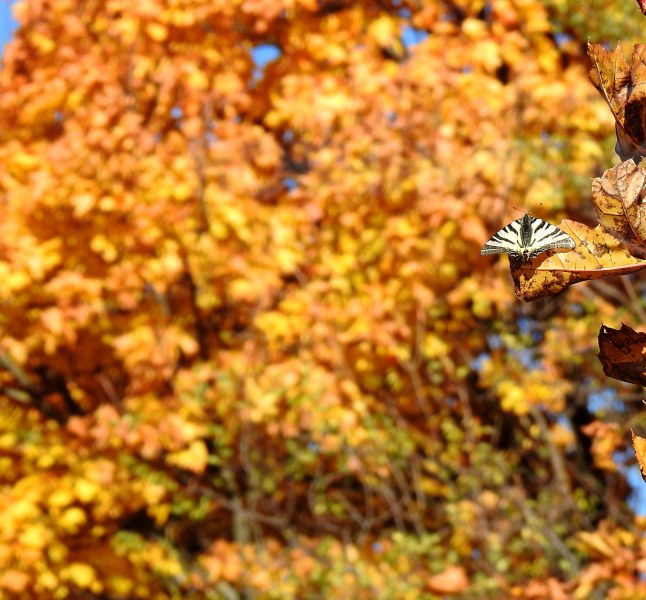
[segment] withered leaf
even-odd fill
[[[646,258],[646,207],[643,203],[643,198],[646,191],[646,166],[645,161],[640,161],[638,165],[633,159],[629,159],[606,171],[603,176],[594,179],[592,185],[593,200],[600,223],[604,230],[620,240],[634,256]]]
[[[617,330],[604,326],[600,329],[598,339],[600,351],[597,355],[602,365],[604,373],[608,376],[623,381],[639,385],[646,385],[646,333],[637,332],[623,323],[621,329]]]
[[[640,469],[642,477],[646,482],[646,438],[635,435],[635,433],[631,431],[632,437],[632,442],[633,446]]]
[[[526,302],[557,293],[568,286],[580,282],[613,275],[629,274],[646,268],[646,261],[632,255],[619,239],[608,233],[600,226],[593,229],[574,221],[564,220],[559,226],[576,241],[576,248],[571,251],[542,254],[528,263],[521,263],[510,261],[512,275],[515,285],[515,292],[518,298]]]
[[[588,52],[593,64],[589,74],[592,82],[604,98],[612,112],[616,122],[617,142],[616,151],[623,161],[633,157],[646,155],[646,92],[643,83],[646,79],[646,44],[638,44],[634,46],[630,65],[625,61],[620,44],[612,52],[608,52],[601,44],[588,43]]]

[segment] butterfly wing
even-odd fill
[[[531,253],[532,257],[545,251],[559,248],[572,249],[575,247],[575,242],[569,235],[559,228],[552,224],[533,217],[532,224],[533,235]]]
[[[523,218],[510,223],[497,232],[482,248],[481,254],[486,255],[498,253],[507,253],[516,259],[520,259],[526,262],[545,251],[560,248],[574,249],[575,243],[567,233],[550,223],[526,214]]]
[[[508,253],[514,256],[519,256],[522,249],[521,231],[522,223],[522,219],[511,222],[495,234],[486,242],[481,251],[481,255],[487,255],[501,253]]]

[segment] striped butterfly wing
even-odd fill
[[[559,248],[574,249],[575,243],[571,237],[562,230],[550,223],[526,214],[523,218],[513,221],[496,233],[484,246],[481,251],[482,256],[497,253],[507,253],[514,258],[527,262],[541,253],[550,250]]]

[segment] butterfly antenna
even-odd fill
[[[520,209],[512,205],[512,208],[517,211],[522,213],[524,214],[522,215],[529,214],[529,211],[527,210]]]

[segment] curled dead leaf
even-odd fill
[[[646,78],[646,44],[636,44],[633,48],[631,64],[626,63],[620,44],[612,52],[608,52],[601,44],[588,43],[588,53],[593,64],[589,74],[593,84],[599,91],[611,110],[616,122],[617,142],[616,151],[623,161],[633,157],[646,155],[646,132],[644,128],[644,116],[646,112],[646,91],[642,83]]]
[[[600,351],[597,355],[602,365],[604,373],[608,376],[619,380],[640,385],[646,385],[646,333],[637,332],[622,323],[621,330],[616,330],[605,326],[601,327],[598,338]]]
[[[646,191],[646,164],[642,160],[638,165],[632,158],[606,171],[602,176],[593,180],[592,186],[593,200],[600,223],[604,230],[620,240],[634,256],[642,258],[646,257],[646,207],[642,202]]]

